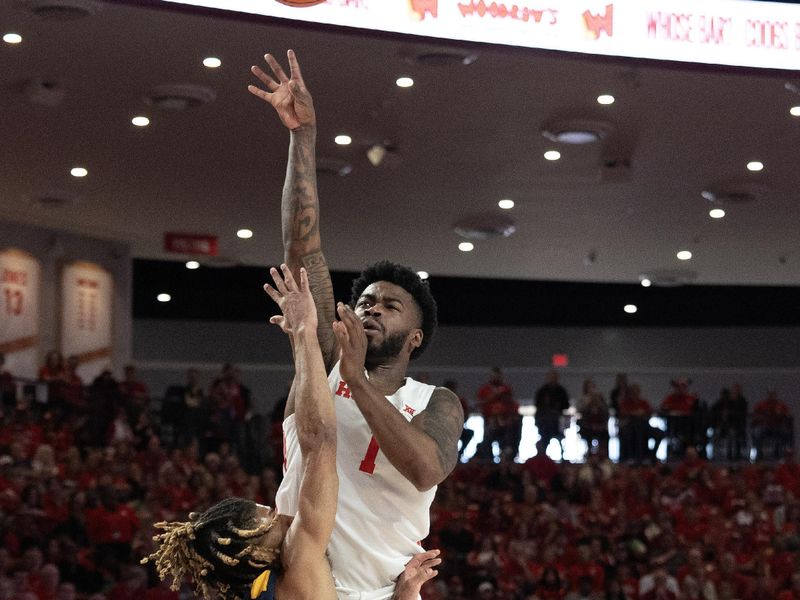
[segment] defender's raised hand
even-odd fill
[[[270,323],[280,326],[283,331],[291,336],[303,329],[315,333],[317,326],[317,313],[314,301],[309,289],[308,276],[305,268],[300,268],[300,280],[299,287],[287,265],[282,264],[280,272],[274,268],[269,269],[276,287],[266,283],[263,290],[276,302],[281,310],[282,315],[277,315],[270,318]]]
[[[438,572],[434,567],[438,566],[442,562],[439,556],[440,550],[431,550],[426,552],[415,554],[412,558],[405,566],[403,573],[398,577],[394,595],[392,600],[416,600],[419,596],[420,589],[425,582],[437,576]]]
[[[248,85],[248,90],[254,95],[271,104],[275,109],[284,125],[291,130],[303,128],[313,128],[315,124],[315,113],[311,95],[305,85],[297,58],[293,50],[288,50],[288,58],[290,69],[290,77],[288,77],[276,59],[269,53],[264,57],[276,79],[266,74],[262,69],[255,65],[251,67],[251,71],[265,86],[266,90],[253,85]]]

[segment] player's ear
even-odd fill
[[[413,329],[410,333],[409,338],[409,342],[411,346],[412,351],[421,346],[423,339],[424,335],[421,329]]]

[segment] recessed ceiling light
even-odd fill
[[[720,208],[714,208],[709,211],[709,215],[710,217],[715,219],[719,219],[723,218],[726,214],[724,210]]]
[[[6,33],[3,37],[3,41],[8,44],[18,44],[22,42],[22,36],[16,33]]]
[[[192,270],[198,269],[200,267],[200,263],[198,261],[192,260],[191,261],[187,261],[185,264],[186,268]]]
[[[690,260],[692,257],[692,252],[687,250],[681,250],[676,255],[678,259],[683,261]]]
[[[237,231],[237,236],[242,239],[248,239],[253,237],[253,231],[245,228],[246,229],[241,229]]]
[[[170,302],[172,298],[170,294],[166,293],[161,293],[157,295],[157,299],[158,301],[163,303]]]
[[[344,134],[340,134],[335,137],[335,143],[339,145],[347,145],[351,144],[352,140],[352,138],[348,135]]]
[[[80,178],[84,177],[88,175],[88,171],[86,168],[80,167],[73,167],[70,172],[73,177]]]
[[[643,288],[644,287],[650,287],[652,284],[651,280],[647,278],[642,278],[640,282]]]
[[[554,150],[549,150],[544,153],[544,158],[549,161],[555,161],[560,159],[561,155],[560,151]]]
[[[794,106],[790,108],[790,115],[797,117],[800,117],[800,106]]]
[[[408,88],[414,86],[414,80],[410,77],[399,77],[396,81],[396,86],[403,88]]]
[[[473,251],[474,247],[473,243],[469,242],[462,242],[458,244],[458,249],[463,252],[468,252]]]
[[[134,116],[131,121],[134,126],[141,127],[147,127],[150,123],[150,119],[145,116]]]
[[[429,273],[426,271],[417,271],[417,274],[421,280],[427,280],[429,277]]]
[[[203,65],[208,68],[217,68],[221,66],[221,60],[216,57],[208,57],[203,60]]]
[[[613,95],[607,94],[602,94],[597,97],[597,102],[602,105],[609,105],[614,103],[615,99]]]
[[[747,164],[747,168],[749,171],[753,171],[755,172],[763,170],[764,166],[763,162],[757,161],[752,161]]]
[[[509,210],[507,209],[512,209],[515,205],[514,201],[510,199],[503,199],[498,202],[498,206],[502,209]]]
[[[629,314],[633,314],[637,312],[638,308],[636,305],[632,304],[628,304],[624,306],[624,311]]]

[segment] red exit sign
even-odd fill
[[[200,234],[193,234],[169,232],[164,234],[164,247],[165,251],[175,253],[201,255],[216,256],[218,251],[218,240],[216,236]]]
[[[554,368],[567,367],[569,363],[568,354],[554,354],[552,357],[552,365]]]

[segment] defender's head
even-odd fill
[[[237,598],[266,570],[280,572],[280,550],[287,530],[278,519],[277,511],[242,498],[229,498],[201,513],[190,513],[188,522],[162,522],[155,525],[165,532],[153,537],[159,547],[141,563],[153,561],[162,580],[169,576],[173,578],[172,589],[177,590],[185,576],[190,576],[195,585],[197,593],[207,600],[214,597]]]
[[[388,358],[393,358],[407,351],[411,360],[419,356],[429,345],[437,324],[437,307],[427,282],[423,281],[412,269],[387,261],[381,261],[366,268],[352,285],[351,305],[363,323],[368,336],[367,365],[376,364]]]

